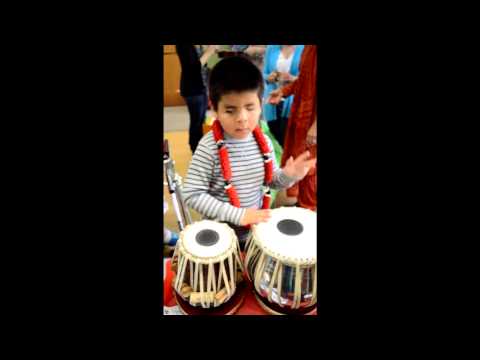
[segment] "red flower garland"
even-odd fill
[[[232,205],[236,207],[240,207],[240,202],[235,188],[231,182],[232,174],[228,154],[223,135],[223,130],[219,121],[215,120],[212,126],[214,138],[218,148],[222,174],[225,180],[225,185],[224,187]],[[258,125],[257,125],[253,132],[255,138],[262,154],[264,158],[265,174],[263,188],[264,186],[264,193],[262,205],[262,209],[266,209],[270,208],[270,203],[271,197],[268,185],[273,180],[273,160],[270,156],[271,151],[269,148],[263,133]]]

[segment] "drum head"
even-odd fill
[[[284,259],[291,259],[295,261],[300,261],[305,264],[316,262],[317,224],[317,220],[316,213],[310,210],[296,207],[281,207],[271,211],[272,216],[268,222],[258,224],[253,226],[254,238],[258,245],[268,254],[274,257],[280,257]]]
[[[235,232],[226,224],[208,220],[203,220],[189,225],[184,230],[181,235],[182,244],[185,251],[196,257],[208,259],[224,254],[233,249],[235,238]]]

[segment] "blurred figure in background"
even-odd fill
[[[215,53],[216,45],[210,45],[202,54],[203,48],[192,45],[176,45],[176,51],[180,61],[181,67],[180,94],[186,101],[190,117],[189,134],[189,144],[193,155],[198,143],[203,135],[202,125],[205,118],[208,104],[207,89],[204,78],[205,76],[202,72],[202,68],[207,62],[210,57]]]
[[[282,159],[282,167],[290,157],[294,158],[308,149],[311,157],[317,157],[317,45],[305,45],[301,59],[299,77],[293,82],[279,89],[272,91],[268,100],[271,104],[278,104],[282,98],[293,94],[295,95],[291,110],[291,115],[288,121],[285,137],[285,144]],[[299,182],[287,189],[286,193],[288,197],[297,199],[298,206],[316,211],[317,205],[317,174],[316,167],[309,170],[306,176]]]
[[[249,56],[250,60],[262,71],[263,70],[264,62],[264,58],[266,49],[266,45],[232,45],[232,51],[239,51],[244,53]]]
[[[279,88],[289,84],[297,79],[299,72],[299,67],[301,56],[304,46],[302,45],[268,45],[265,53],[263,73],[266,83],[264,97],[268,98],[271,92]],[[263,107],[263,115],[268,124],[268,126],[281,146],[284,146],[285,133],[294,95],[290,95],[277,104],[271,104],[265,101]]]

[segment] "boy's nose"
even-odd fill
[[[243,110],[240,110],[238,116],[237,121],[242,122],[247,121],[248,119],[248,113],[245,109],[241,109]]]

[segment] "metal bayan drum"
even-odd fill
[[[240,259],[240,253],[238,240],[233,230],[228,225],[208,220],[204,220],[186,226],[180,235],[172,260],[172,269],[176,275],[172,282],[177,302],[183,312],[188,315],[205,314],[219,315],[232,314],[237,310],[243,300],[243,293],[237,290],[242,290],[244,286],[239,286],[242,282],[243,265]]]
[[[253,283],[255,294],[260,305],[266,310],[274,314],[307,314],[316,310],[317,295],[316,222],[316,213],[310,210],[296,207],[282,207],[272,210],[272,215],[269,221],[252,226],[252,234],[246,245],[246,251],[245,264],[249,280]]]

